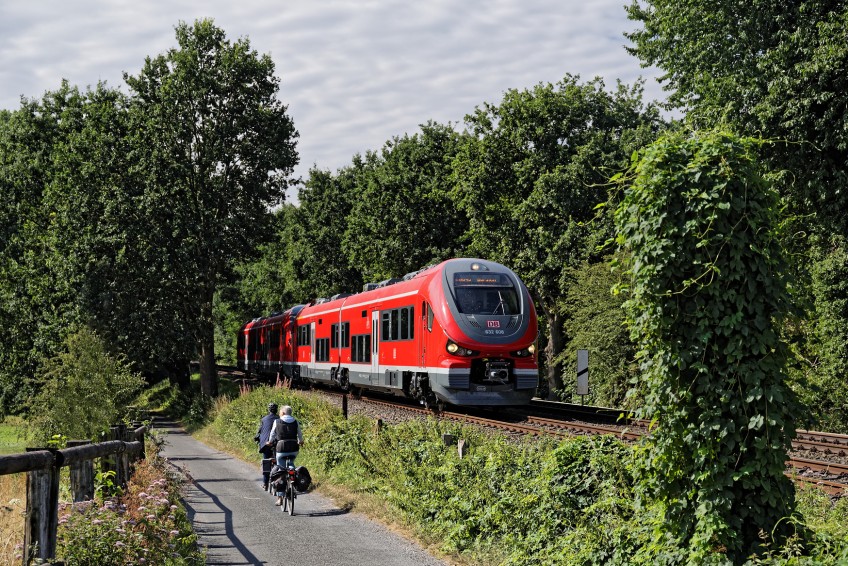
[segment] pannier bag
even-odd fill
[[[285,469],[276,464],[271,468],[270,475],[270,481],[274,482],[283,478],[283,476]]]
[[[296,470],[295,488],[300,492],[307,492],[311,484],[311,477],[306,467],[304,466],[298,466]]]

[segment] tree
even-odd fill
[[[615,294],[611,291],[621,283],[621,273],[612,271],[612,259],[606,259],[592,263],[585,263],[564,271],[561,286],[564,290],[563,299],[559,306],[564,321],[564,334],[568,337],[559,360],[574,373],[578,349],[588,349],[590,358],[590,391],[589,402],[594,405],[613,407],[623,407],[628,399],[633,407],[639,405],[638,396],[626,397],[631,384],[638,376],[635,360],[635,346],[624,323],[624,313],[622,308],[625,298],[624,292]],[[563,399],[573,400],[572,389],[566,384]]]
[[[778,195],[765,180],[755,157],[759,142],[717,131],[692,135],[666,136],[644,150],[633,165],[631,184],[616,212],[617,241],[630,255],[627,264],[632,294],[625,305],[632,338],[637,344],[645,397],[640,416],[657,421],[645,451],[647,474],[643,484],[663,509],[655,527],[660,537],[671,537],[689,563],[703,563],[721,551],[736,564],[760,548],[762,531],[781,542],[793,530],[786,518],[794,512],[794,487],[784,473],[799,407],[786,383],[787,346],[780,337],[782,320],[792,309],[788,264],[781,243]]]
[[[66,328],[76,320],[63,299],[63,281],[57,281],[52,271],[51,246],[46,234],[52,215],[43,208],[44,191],[53,180],[52,159],[59,139],[58,118],[64,105],[64,94],[47,93],[41,101],[23,100],[20,110],[0,113],[0,186],[4,198],[0,200],[0,412],[21,411],[38,388],[34,379],[43,358],[56,352]],[[66,84],[60,89],[65,93],[69,90]]]
[[[421,126],[421,133],[394,138],[385,144],[379,157],[371,155],[369,165],[357,179],[360,198],[353,201],[342,246],[350,260],[369,281],[379,281],[404,274],[458,255],[464,246],[462,241],[467,219],[451,199],[452,175],[451,163],[459,147],[461,136],[449,126],[430,122]]]
[[[556,304],[561,298],[560,278],[564,269],[596,257],[596,243],[605,239],[604,224],[590,225],[596,215],[595,205],[607,200],[607,180],[625,167],[632,152],[654,138],[661,122],[653,105],[643,106],[641,84],[629,89],[619,84],[614,92],[607,92],[600,78],[581,86],[577,77],[569,75],[555,85],[540,85],[529,91],[508,91],[500,105],[485,104],[466,118],[471,138],[460,150],[454,164],[457,202],[469,217],[468,235],[472,253],[512,266],[525,281],[545,323],[548,342],[545,351],[549,390],[562,388],[560,353],[564,344],[562,316]]]
[[[351,165],[340,169],[336,175],[316,169],[311,170],[309,179],[299,192],[300,206],[291,224],[287,225],[286,241],[292,242],[292,248],[287,254],[287,272],[294,277],[289,289],[303,302],[344,292],[357,292],[363,285],[361,271],[344,249],[343,243],[351,212],[357,202],[362,198],[359,180],[371,164],[355,156]]]
[[[765,147],[764,158],[777,170],[791,170],[781,188],[801,213],[816,212],[823,227],[845,235],[848,222],[842,212],[848,203],[848,178],[843,171],[848,155],[848,79],[844,72],[848,59],[848,5],[844,1],[804,0],[793,2],[770,1],[742,4],[728,0],[708,2],[701,0],[650,0],[632,3],[628,10],[629,17],[644,26],[628,35],[635,45],[629,50],[641,60],[664,70],[671,103],[687,111],[687,119],[704,128],[726,123],[741,131],[762,133],[766,137],[791,142]]]
[[[297,162],[295,147],[296,132],[284,106],[276,99],[278,84],[270,57],[252,52],[247,38],[230,43],[211,20],[198,20],[192,27],[180,22],[175,31],[179,48],[147,60],[138,77],[124,76],[132,94],[131,121],[136,162],[144,177],[146,201],[160,220],[151,235],[160,250],[168,250],[167,268],[163,274],[186,296],[184,320],[192,321],[201,363],[201,388],[206,395],[217,394],[214,351],[213,299],[218,285],[231,277],[234,263],[253,257],[258,244],[269,239],[271,217],[270,208],[284,199],[288,176]]]

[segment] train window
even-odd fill
[[[352,337],[351,362],[362,362],[367,363],[371,361],[371,337],[368,333],[363,335],[357,335]]]
[[[427,331],[432,332],[434,317],[434,313],[430,305],[428,303],[427,306]]]
[[[320,339],[316,339],[315,344],[315,358],[317,362],[324,362],[329,361],[329,338],[324,338]]]
[[[411,338],[412,326],[410,323],[410,315],[411,307],[409,308],[404,308],[400,310],[400,339],[406,340]]]
[[[381,318],[381,341],[386,341],[409,340],[414,338],[414,329],[415,323],[414,306],[409,306],[382,312]]]
[[[400,336],[399,335],[399,309],[393,309],[391,312],[391,340],[398,340]]]
[[[461,313],[468,314],[499,315],[512,315],[519,314],[519,305],[516,289],[504,287],[496,288],[478,286],[474,287],[464,287],[456,286],[456,303]]]
[[[334,348],[341,347],[346,348],[350,346],[350,322],[346,322],[341,324],[335,324],[331,325],[331,347]]]
[[[248,359],[252,360],[256,359],[257,349],[258,344],[259,346],[259,333],[258,329],[252,329],[249,331],[248,342]]]
[[[390,317],[391,311],[384,311],[381,315],[382,319],[382,323],[381,340],[384,341],[391,340],[390,332],[391,326]]]
[[[298,329],[298,337],[297,346],[309,346],[311,341],[310,340],[310,326],[299,326]]]

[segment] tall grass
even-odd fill
[[[23,473],[0,476],[0,564],[12,564],[21,561],[21,552],[24,536],[24,525],[26,506],[26,477]]]
[[[26,447],[26,432],[27,430],[25,421],[21,417],[13,416],[7,416],[0,424],[0,454],[8,454],[24,452]]]

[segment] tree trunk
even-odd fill
[[[200,354],[200,380],[202,393],[210,397],[216,397],[218,393],[218,385],[214,351],[214,328],[212,312],[212,297],[210,292],[208,299],[203,301],[201,316],[202,326],[200,330],[199,348]]]
[[[548,397],[551,398],[554,394],[554,390],[561,390],[563,387],[561,364],[554,359],[562,352],[563,342],[561,315],[547,311],[546,316],[548,327],[548,341],[544,351],[545,355],[548,388],[549,392]]]

